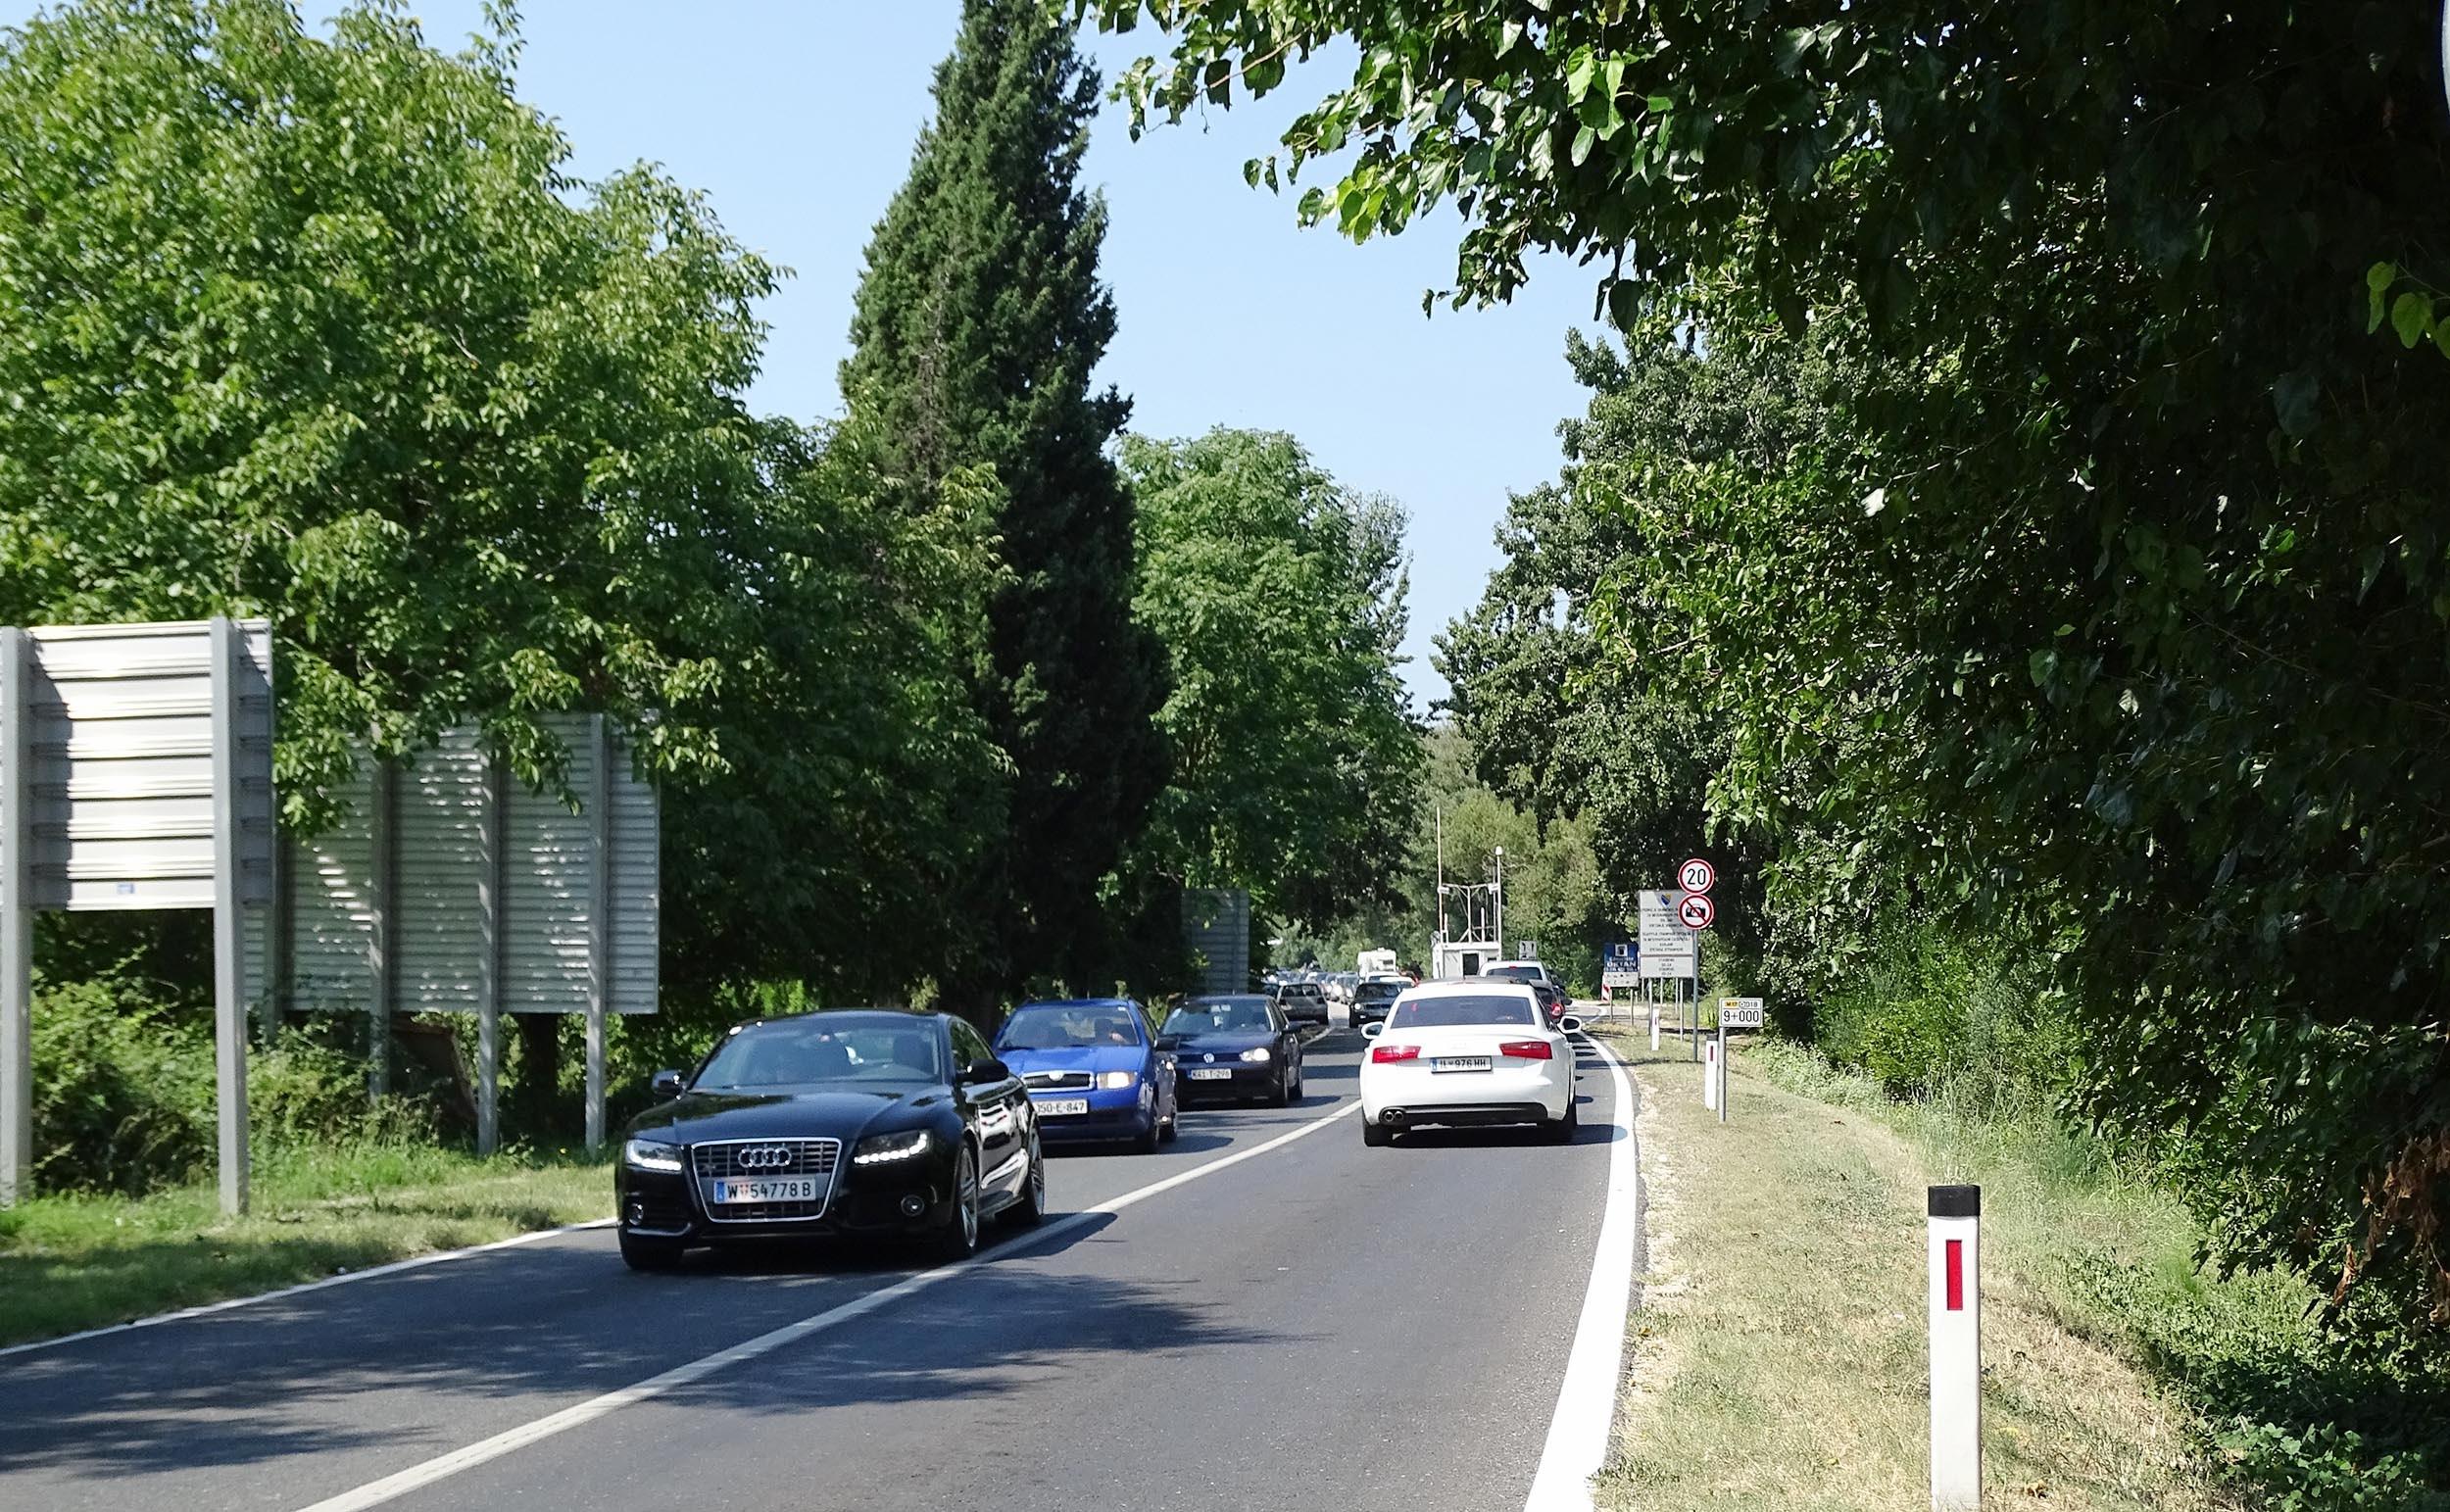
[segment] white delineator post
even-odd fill
[[[1652,1052],[1659,1050],[1660,1038],[1660,1022],[1659,1005],[1654,1000],[1648,1003],[1649,1030],[1649,1048]]]
[[[1981,1506],[1981,1370],[1979,1250],[1981,1188],[1969,1186],[1935,1186],[1928,1189],[1928,1233],[1932,1504],[1936,1512],[1968,1512]]]
[[[1719,1086],[1717,1075],[1717,1048],[1714,1042],[1704,1039],[1700,1041],[1702,1056],[1702,1100],[1705,1110],[1714,1110],[1718,1107]]]

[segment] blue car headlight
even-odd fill
[[[1130,1088],[1139,1080],[1139,1074],[1131,1070],[1112,1070],[1098,1073],[1095,1085],[1103,1090],[1117,1090]]]
[[[669,1143],[642,1138],[631,1138],[624,1143],[623,1155],[625,1163],[635,1169],[679,1174],[683,1169],[681,1146]]]
[[[855,1165],[865,1166],[881,1164],[911,1158],[925,1153],[932,1146],[932,1136],[928,1130],[919,1129],[870,1136],[858,1142],[853,1157]]]

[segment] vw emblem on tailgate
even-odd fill
[[[737,1165],[745,1170],[779,1170],[794,1163],[797,1154],[790,1146],[782,1145],[765,1145],[747,1147],[737,1152]]]

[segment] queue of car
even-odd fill
[[[1151,1152],[1176,1136],[1187,1103],[1243,1100],[1283,1107],[1302,1097],[1304,1043],[1291,1005],[1325,1002],[1315,984],[1279,984],[1274,992],[1186,998],[1155,1026],[1133,999],[1032,1000],[1011,1011],[991,1041],[956,1015],[888,1009],[836,1009],[745,1023],[732,1028],[692,1072],[660,1071],[650,1085],[659,1101],[626,1127],[614,1177],[619,1253],[636,1270],[671,1269],[690,1247],[832,1236],[913,1239],[945,1262],[974,1254],[989,1220],[1033,1224],[1046,1213],[1046,1152],[1049,1146],[1097,1142]],[[1366,1144],[1378,1147],[1416,1128],[1533,1123],[1558,1143],[1574,1138],[1572,1017],[1551,1018],[1535,984],[1487,977],[1414,986],[1397,977],[1356,980],[1350,1013],[1369,1043],[1358,1073]]]

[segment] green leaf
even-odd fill
[[[1590,92],[1596,73],[1597,61],[1592,48],[1584,46],[1573,53],[1563,79],[1568,104],[1579,104]]]
[[[2430,334],[2433,324],[2429,299],[2413,290],[2403,292],[2391,303],[2390,321],[2403,346],[2410,349]]]
[[[1590,124],[1579,126],[1571,147],[1569,156],[1572,166],[1579,168],[1586,162],[1598,135]]]

